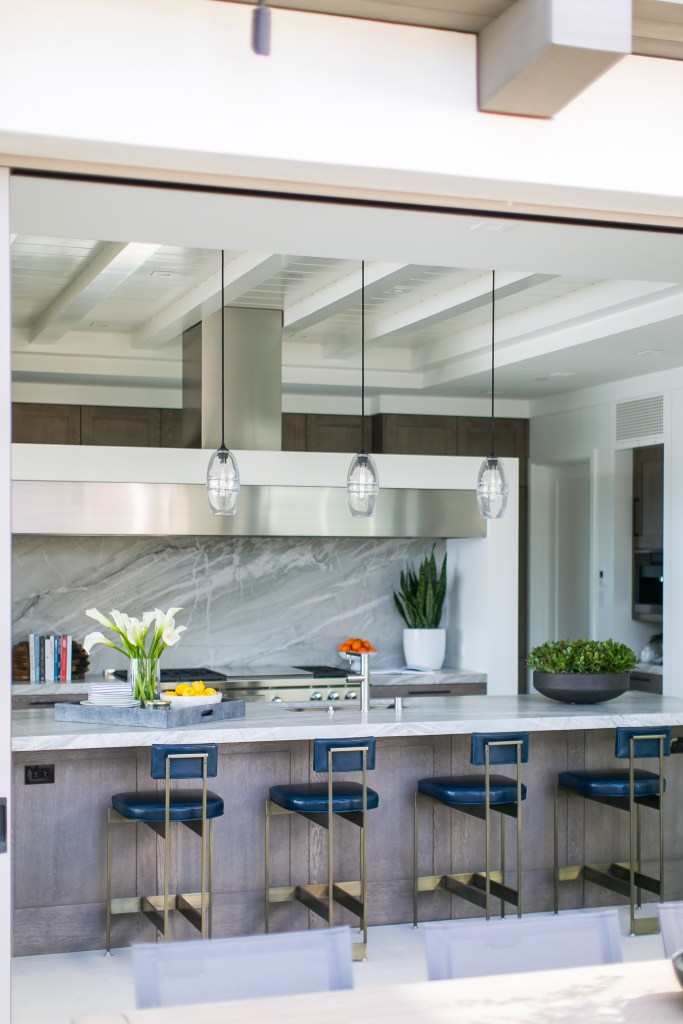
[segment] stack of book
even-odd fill
[[[29,664],[29,681],[34,683],[51,682],[68,682],[72,680],[72,659],[73,641],[72,636],[62,635],[47,635],[29,634],[28,642]]]

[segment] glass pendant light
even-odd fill
[[[224,435],[225,403],[225,366],[224,265],[224,251],[221,251],[221,444],[212,456],[208,466],[206,487],[209,506],[213,515],[235,516],[237,510],[240,492],[240,474],[234,454],[226,448]]]
[[[347,475],[347,494],[349,509],[353,517],[372,517],[375,513],[379,492],[379,475],[374,459],[365,449],[365,360],[364,356],[365,334],[365,264],[362,260],[361,267],[361,446],[358,454],[353,457]]]
[[[509,486],[503,462],[495,454],[494,376],[495,304],[495,271],[492,271],[492,300],[491,373],[491,453],[483,462],[480,468],[477,481],[477,502],[481,516],[486,519],[495,519],[502,518],[506,511],[509,492]]]

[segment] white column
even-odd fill
[[[10,819],[11,759],[11,593],[10,452],[11,428],[11,368],[10,277],[9,170],[0,166],[0,662],[1,676],[4,681],[2,698],[0,696],[0,798],[7,799],[6,818],[8,834]],[[12,902],[9,841],[6,853],[0,853],[0,1020],[10,1021],[11,900]]]

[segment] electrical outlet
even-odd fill
[[[55,765],[27,765],[25,768],[25,784],[45,784],[54,783],[55,779]]]

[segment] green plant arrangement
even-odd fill
[[[621,674],[629,671],[636,666],[637,660],[635,653],[623,643],[610,639],[603,641],[580,639],[574,640],[549,641],[533,648],[527,657],[527,666],[537,672],[549,674],[579,675],[596,675]]]
[[[423,560],[416,573],[409,565],[400,575],[400,592],[394,592],[394,602],[408,629],[435,629],[439,628],[446,592],[446,572],[447,556],[445,555],[439,572],[434,554],[434,544],[430,555]]]

